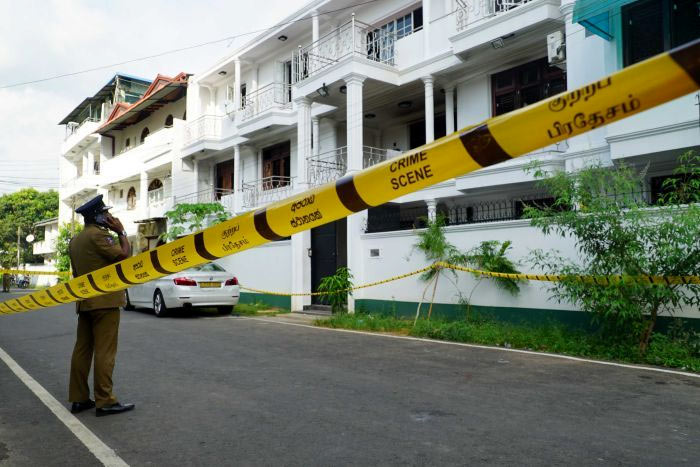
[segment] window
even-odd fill
[[[419,7],[406,14],[387,22],[375,30],[375,32],[381,31],[385,32],[396,33],[396,40],[409,35],[418,30],[422,29],[423,23],[423,16],[422,7]]]
[[[130,187],[128,191],[127,198],[127,210],[131,210],[135,209],[136,205],[136,191],[134,187]]]
[[[234,84],[233,82],[227,85],[226,86],[226,100],[230,102],[233,102],[234,98]]]
[[[126,138],[124,148],[127,149],[130,147],[130,138]]]
[[[286,142],[272,146],[263,149],[262,160],[263,158],[263,177],[264,179],[262,189],[267,190],[289,185],[290,169],[290,140]]]
[[[547,97],[557,94],[566,90],[566,76],[561,69],[549,66],[546,57],[493,75],[492,80],[492,97],[493,115],[497,116],[521,108],[539,101]]]
[[[124,195],[124,191],[125,190],[121,189],[119,191],[119,198],[122,199],[123,199]]]
[[[174,119],[172,114],[171,114],[167,116],[165,120],[165,127],[168,128],[172,127],[173,125],[173,121]]]
[[[142,131],[140,139],[140,143],[142,144],[144,143],[146,138],[149,134],[150,132],[147,126]]]
[[[246,91],[247,93],[246,83],[242,83],[240,87],[240,92],[241,98],[240,96],[241,101],[240,104],[241,108],[245,108],[246,104]]]
[[[162,188],[163,186],[162,182],[158,179],[155,179],[149,184],[148,189],[149,192],[152,191]]]
[[[636,63],[664,51],[684,44],[700,37],[700,2],[696,0],[643,0],[624,6],[621,11],[622,17],[623,51],[624,67]]]

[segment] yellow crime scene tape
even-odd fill
[[[522,273],[503,273],[486,271],[465,267],[444,262],[437,262],[425,267],[411,272],[372,282],[335,291],[311,292],[279,292],[253,288],[241,285],[240,289],[254,292],[280,296],[322,296],[337,293],[349,292],[360,289],[368,288],[388,283],[416,275],[432,269],[451,269],[488,277],[505,278],[516,280],[526,280],[554,282],[572,280],[601,285],[637,283],[649,285],[660,285],[664,286],[673,285],[700,284],[700,276],[652,276],[640,275],[636,276],[626,275],[593,276],[579,275],[526,274]]]
[[[132,257],[49,288],[0,303],[0,312],[9,313],[25,311],[72,302],[120,290],[236,253],[328,223],[443,181],[526,154],[538,149],[644,111],[700,89],[700,39],[686,45],[630,66],[598,81],[463,129],[367,169],[346,175],[338,180],[279,201]]]
[[[34,271],[30,270],[8,269],[0,269],[0,275],[4,274],[19,275],[43,275],[66,276],[70,276],[70,272],[66,271]]]

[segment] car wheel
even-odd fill
[[[157,317],[162,317],[167,314],[167,310],[162,294],[160,290],[156,290],[153,300],[153,308],[154,312]]]
[[[217,306],[217,310],[219,314],[224,315],[230,315],[232,312],[233,308],[234,307],[226,305],[228,306]]]
[[[136,308],[131,304],[129,297],[128,290],[126,293],[126,305],[124,306],[124,310],[131,311],[132,311]]]

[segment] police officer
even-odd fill
[[[126,304],[125,293],[120,291],[85,299],[77,303],[78,322],[76,343],[72,354],[69,389],[69,398],[72,414],[96,407],[96,416],[117,414],[134,409],[134,404],[120,404],[112,391],[112,376],[117,349],[120,308]],[[110,207],[105,206],[101,194],[79,207],[76,211],[84,217],[85,229],[70,241],[69,251],[74,277],[88,273],[129,257],[130,246],[121,221],[109,214]],[[90,399],[88,379],[94,353],[94,401]],[[110,230],[118,235],[119,246],[113,239]]]

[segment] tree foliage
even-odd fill
[[[160,237],[166,241],[171,241],[187,233],[199,231],[206,227],[220,223],[229,219],[231,215],[221,204],[216,203],[182,203],[177,205],[171,210],[165,213],[168,220],[169,227],[167,232]]]
[[[34,224],[42,220],[53,218],[58,215],[58,193],[53,190],[45,192],[40,192],[33,188],[26,188],[13,193],[0,196],[0,250],[4,252],[0,254],[0,263],[5,266],[16,265],[17,251],[17,228],[20,227],[20,263],[27,263],[35,262],[39,259],[33,255],[32,246],[26,240],[27,235],[34,233],[37,242],[43,240],[43,230],[34,231]]]
[[[69,252],[69,246],[71,238],[79,233],[83,230],[83,225],[76,221],[75,221],[71,227],[71,223],[66,223],[59,227],[58,235],[55,242],[56,256],[56,269],[59,271],[69,271],[71,267]]]
[[[547,178],[536,168],[535,174],[555,198],[555,203],[547,207],[528,207],[525,214],[532,218],[532,224],[543,232],[573,238],[579,258],[566,258],[556,251],[533,251],[531,259],[534,266],[551,274],[606,276],[611,275],[646,276],[667,276],[700,275],[700,185],[700,159],[690,152],[682,156],[674,177],[663,184],[666,194],[653,206],[643,195],[644,175],[626,166],[607,167],[593,166],[575,173],[560,173]],[[696,308],[700,303],[700,285],[652,284],[639,282],[599,285],[570,279],[554,283],[549,287],[558,301],[577,304],[584,311],[591,312],[604,329],[616,337],[632,336],[638,340],[640,352],[646,352],[659,312],[672,314],[684,305]]]

